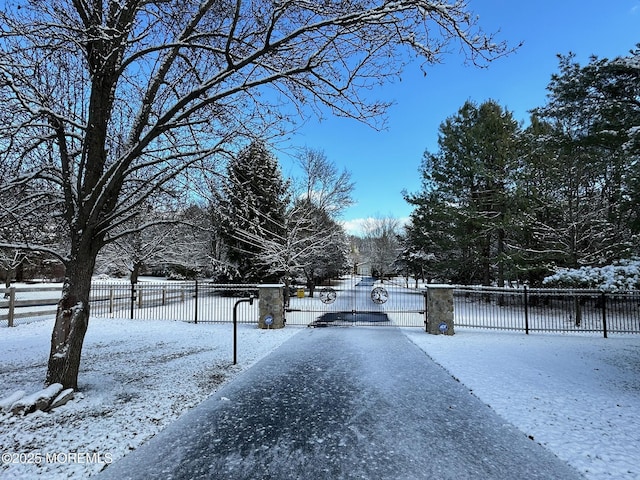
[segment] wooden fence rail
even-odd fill
[[[123,305],[127,308],[134,305],[139,309],[152,306],[163,305],[173,302],[185,302],[185,289],[173,290],[162,287],[156,288],[152,284],[145,287],[138,285],[134,291],[135,299],[131,295],[131,286],[126,284],[117,284],[102,288],[94,288],[90,300],[92,305],[102,312],[112,314]],[[8,327],[14,327],[16,319],[56,315],[61,291],[60,287],[11,287],[5,290],[5,299],[0,300],[0,309],[7,309],[6,313],[0,312],[0,321],[7,321]],[[57,296],[52,295],[46,298],[16,299],[16,293],[25,294],[41,293],[42,292],[56,292]],[[25,307],[51,307],[42,309]]]
[[[57,302],[59,301],[60,287],[21,287],[18,289],[15,287],[10,287],[4,291],[5,299],[0,300],[0,309],[7,309],[7,313],[0,313],[0,321],[7,321],[9,327],[14,326],[15,320],[22,318],[28,318],[36,316],[44,316],[55,315],[57,310]],[[57,292],[57,297],[51,296],[51,298],[21,299],[16,299],[16,291],[23,293]],[[40,310],[40,309],[35,310],[32,308],[27,311],[15,311],[25,307],[51,307]]]

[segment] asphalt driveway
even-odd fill
[[[295,336],[270,355],[235,379],[140,448],[107,468],[98,479],[313,479],[445,479],[504,480],[523,479],[582,479],[576,471],[502,419],[414,345],[396,328],[331,327],[306,330]]]

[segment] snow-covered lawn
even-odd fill
[[[93,464],[91,460],[114,461],[139,446],[186,410],[195,406],[219,387],[301,330],[297,327],[266,331],[247,325],[239,325],[238,366],[232,366],[232,325],[193,324],[169,321],[97,319],[92,319],[85,343],[80,383],[82,391],[72,402],[50,413],[36,413],[23,418],[0,413],[0,453],[17,455],[2,458],[0,479],[42,479],[84,478],[104,467],[104,463]],[[640,478],[640,460],[637,455],[640,426],[640,337],[619,337],[604,339],[597,336],[529,335],[459,329],[454,337],[429,336],[420,329],[404,328],[407,336],[502,416],[592,479]],[[0,400],[19,389],[31,391],[41,388],[45,374],[52,320],[0,329]],[[5,460],[39,460],[40,465],[6,463]]]
[[[574,467],[589,479],[640,479],[640,336],[618,336],[605,339],[597,335],[591,336],[511,333],[458,329],[453,337],[427,335],[416,330],[404,329],[409,338],[501,416]]]
[[[85,340],[79,386],[83,392],[76,394],[76,399],[50,413],[39,412],[23,417],[0,413],[0,479],[81,479],[101,470],[105,463],[94,464],[92,460],[115,461],[142,444],[185,411],[195,406],[216,390],[223,383],[262,358],[301,329],[291,328],[265,331],[249,325],[238,325],[238,365],[233,367],[233,324],[193,324],[171,321],[128,320],[92,318]],[[0,400],[20,389],[29,393],[43,388],[53,320],[0,329]],[[77,459],[67,455],[76,453],[81,454]]]

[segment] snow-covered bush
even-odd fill
[[[561,269],[553,275],[545,278],[542,285],[549,287],[578,288],[583,288],[596,289],[608,292],[621,292],[633,290],[640,290],[640,258],[620,261],[614,264],[601,267],[582,267],[578,269]]]

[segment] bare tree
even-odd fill
[[[44,207],[33,206],[32,210],[25,212],[18,216],[16,206],[22,195],[0,195],[0,218],[4,218],[0,225],[0,269],[4,270],[5,280],[5,288],[9,288],[11,281],[15,277],[18,282],[28,267],[35,269],[47,264],[51,265],[57,263],[47,251],[35,252],[27,248],[11,248],[10,245],[20,245],[27,246],[36,243],[42,246],[55,247],[60,247],[64,242],[60,235],[56,223],[50,220],[50,212]],[[43,268],[39,268],[39,274],[44,274]],[[5,296],[9,295],[7,290]]]
[[[334,217],[353,204],[352,195],[355,183],[351,180],[351,174],[346,168],[340,171],[334,163],[328,159],[323,151],[305,147],[296,159],[302,169],[303,175],[299,181],[300,197],[307,199],[319,209]]]
[[[348,269],[348,242],[344,230],[336,221],[344,209],[353,204],[352,192],[355,186],[349,171],[344,167],[341,172],[336,165],[320,150],[304,147],[297,158],[303,174],[296,183],[298,191],[296,196],[308,215],[308,236],[317,238],[313,248],[304,255],[298,269],[305,277],[309,295],[313,298],[316,285],[334,275],[339,275]]]
[[[134,219],[124,234],[104,247],[98,257],[96,271],[106,273],[127,273],[132,284],[137,284],[139,276],[147,270],[153,269],[177,275],[198,274],[207,271],[208,263],[207,227],[202,225],[208,219],[204,211],[196,206],[178,211],[155,211],[150,208],[141,216],[149,223],[156,222],[155,224],[142,230],[136,228],[140,219]]]
[[[360,92],[399,74],[402,65],[413,51],[429,64],[439,61],[452,42],[458,42],[470,60],[480,63],[505,53],[507,48],[479,30],[464,1],[399,0],[395,1],[354,0],[321,2],[305,0],[214,0],[171,2],[156,0],[54,0],[43,2],[15,0],[0,6],[0,157],[3,168],[0,193],[21,192],[10,209],[3,205],[1,223],[40,209],[49,210],[69,239],[62,249],[30,243],[13,247],[46,250],[58,256],[67,270],[53,333],[46,382],[76,388],[83,341],[88,325],[91,278],[99,250],[112,239],[112,231],[129,220],[136,208],[163,186],[187,187],[190,167],[208,167],[219,154],[235,149],[240,139],[257,134],[265,138],[287,117],[328,107],[333,113],[371,122],[385,111],[386,102],[367,102]]]
[[[17,268],[27,259],[26,255],[20,250],[14,250],[0,249],[0,268],[4,269],[5,281],[5,291],[4,296],[6,299],[9,295],[9,289]]]
[[[317,280],[333,272],[344,270],[347,264],[346,253],[339,255],[346,247],[346,239],[342,228],[325,212],[305,199],[296,201],[286,212],[283,223],[276,231],[268,231],[264,230],[257,232],[246,229],[239,229],[234,233],[243,242],[254,247],[257,253],[254,258],[273,276],[281,278],[288,290],[291,278],[298,274],[306,276],[307,285],[312,297]]]
[[[394,271],[396,262],[401,253],[401,248],[399,239],[400,229],[400,221],[391,217],[379,217],[377,218],[369,218],[363,225],[364,234],[363,239],[363,253],[365,258],[370,262],[372,274],[383,278]]]

